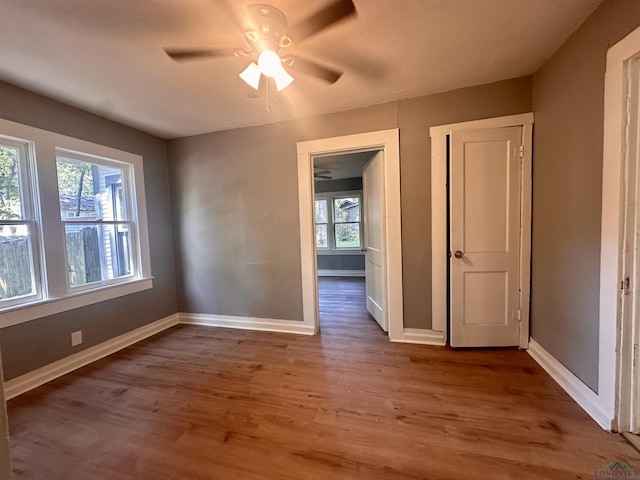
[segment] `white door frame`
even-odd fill
[[[522,318],[519,339],[519,347],[528,349],[529,341],[530,268],[531,248],[532,133],[534,117],[533,113],[522,114],[430,127],[432,147],[431,171],[432,279],[432,329],[446,336],[447,328],[447,287],[448,283],[447,268],[449,260],[447,239],[447,139],[452,131],[520,126],[523,128],[523,140],[524,150],[521,186],[520,281]]]
[[[391,340],[401,339],[403,332],[403,306],[402,273],[400,178],[399,129],[391,129],[380,131],[307,141],[297,143],[298,184],[299,199],[300,237],[303,310],[303,322],[305,326],[313,327],[315,333],[319,332],[319,322],[317,288],[317,266],[315,237],[313,161],[315,156],[378,150],[383,150],[384,205],[386,252],[385,288],[386,310],[389,328],[389,336]]]
[[[599,343],[598,389],[597,398],[600,409],[609,421],[613,430],[628,431],[632,421],[633,410],[632,399],[633,379],[638,382],[638,373],[633,374],[633,347],[632,334],[637,328],[638,318],[622,318],[621,285],[624,274],[624,244],[627,182],[637,180],[626,177],[630,161],[638,165],[638,157],[629,154],[637,149],[629,148],[628,126],[629,122],[628,112],[637,112],[637,108],[631,108],[627,87],[631,73],[629,67],[631,61],[640,54],[640,28],[638,28],[608,50],[605,80],[603,165],[600,276]],[[632,284],[632,290],[638,302],[638,286]]]

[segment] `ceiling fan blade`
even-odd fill
[[[329,170],[321,170],[323,171],[314,172],[314,175],[322,175],[329,174],[332,172]]]
[[[357,13],[352,0],[336,0],[331,4],[317,12],[291,28],[289,32],[290,36],[295,42],[299,42],[323,30],[345,18]]]
[[[206,58],[220,58],[236,56],[236,50],[228,49],[168,49],[164,49],[169,57],[176,61],[182,61]]]
[[[314,62],[296,57],[286,57],[283,61],[286,65],[298,71],[315,77],[331,84],[335,83],[342,76],[343,72],[325,67]]]
[[[317,178],[329,180],[333,179],[334,178],[330,176],[320,175],[316,175],[313,177]]]

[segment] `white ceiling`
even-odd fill
[[[223,0],[0,0],[0,79],[168,139],[172,138],[347,109],[533,74],[597,6],[602,0],[354,0],[359,15],[344,20],[291,48],[291,53],[346,72],[333,86],[294,72],[295,82],[280,94],[279,103],[266,112],[264,91],[259,95],[236,76],[250,61],[246,58],[198,60],[187,63],[174,62],[163,52],[163,47],[244,48],[243,34],[234,23],[230,8],[240,16],[251,0]],[[285,12],[292,26],[332,1],[328,0],[265,0]]]

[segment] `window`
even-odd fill
[[[357,195],[352,197],[334,198],[333,202],[334,210],[334,226],[335,248],[360,248],[361,244],[360,239],[360,199]]]
[[[98,282],[108,282],[132,275],[131,234],[135,227],[132,220],[128,191],[129,168],[127,164],[114,162],[104,159],[98,159],[85,155],[58,150],[57,161],[58,194],[62,221],[64,225],[69,287],[73,288]]]
[[[36,298],[40,296],[40,284],[38,263],[34,253],[38,251],[37,240],[36,218],[32,198],[30,180],[30,147],[28,143],[17,141],[4,137],[0,137],[0,308]]]
[[[328,234],[327,236],[328,228],[327,222],[328,224],[327,199],[315,200],[316,235],[316,243],[318,248],[328,248]]]
[[[332,251],[360,249],[362,245],[361,192],[344,194],[337,193],[321,193],[316,195],[315,204],[316,232],[316,249]]]
[[[142,156],[0,119],[0,328],[152,288]]]

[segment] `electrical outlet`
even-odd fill
[[[80,345],[82,342],[82,331],[80,330],[81,331],[72,332],[71,335],[71,343],[72,347],[75,346]]]

